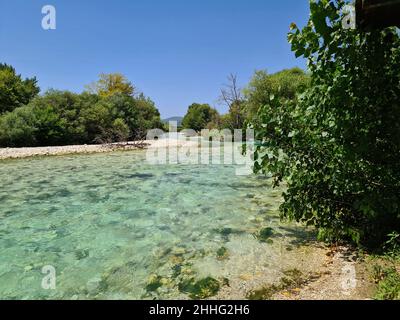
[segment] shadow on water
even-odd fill
[[[125,179],[138,179],[145,180],[149,179],[154,178],[155,175],[150,173],[136,173],[134,174],[125,174],[127,175],[121,174],[117,174],[120,178]]]

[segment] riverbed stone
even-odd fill
[[[100,289],[102,281],[101,277],[96,277],[89,280],[86,285],[86,289],[88,290],[89,294],[93,294],[97,292]]]

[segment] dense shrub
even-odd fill
[[[146,134],[146,130],[162,127],[160,115],[153,102],[142,94],[134,96],[119,92],[114,92],[106,95],[103,88],[102,95],[86,92],[79,94],[63,91],[51,90],[42,95],[35,98],[27,105],[19,108],[0,116],[0,147],[47,146],[76,144],[107,143],[121,141],[126,141],[130,139],[142,139]]]
[[[8,111],[12,111],[16,108],[26,104],[34,97],[38,94],[40,90],[37,85],[37,81],[36,78],[27,79],[23,80],[21,76],[16,74],[16,72],[14,68],[6,64],[0,64],[0,115]]]
[[[273,74],[269,74],[263,70],[257,71],[244,91],[246,99],[246,117],[248,121],[256,121],[258,117],[258,112],[259,108],[269,103],[271,96],[275,96],[283,102],[287,100],[292,101],[296,99],[298,94],[304,91],[309,86],[310,80],[309,76],[300,68],[293,68],[291,69],[283,70]]]
[[[207,128],[209,124],[219,124],[219,115],[217,111],[208,104],[199,104],[195,103],[188,107],[187,113],[183,119],[182,124],[183,129],[190,129],[194,130],[198,132],[202,130]]]
[[[31,108],[24,106],[25,107],[20,107],[14,110],[14,112],[9,112],[0,117],[0,146],[15,147],[23,145],[31,146],[36,144],[35,135],[37,130],[35,126],[36,120],[35,115],[31,112]]]
[[[311,1],[311,19],[302,31],[293,24],[289,39],[296,56],[307,57],[312,86],[296,101],[284,102],[275,95],[271,95],[269,99],[258,111],[258,120],[254,124],[259,144],[255,153],[255,172],[273,172],[276,185],[285,180],[288,186],[282,211],[284,217],[314,225],[320,230],[320,237],[332,241],[345,239],[371,246],[380,246],[391,231],[400,231],[400,42],[399,33],[393,28],[369,32],[343,29],[341,11],[346,2],[341,0],[333,1]]]

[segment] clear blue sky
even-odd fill
[[[225,108],[217,105],[219,90],[229,73],[236,73],[242,85],[247,83],[256,69],[267,69],[270,73],[294,66],[306,67],[304,61],[296,59],[290,50],[286,37],[291,21],[304,26],[309,15],[308,0],[115,0],[0,0],[0,61],[13,65],[23,76],[37,76],[42,91],[51,88],[81,92],[85,85],[95,80],[100,73],[120,72],[126,75],[138,88],[155,101],[163,117],[183,115],[192,102],[209,103],[223,112]],[[57,30],[44,31],[41,27],[42,14],[40,9],[47,4],[55,5],[57,12]]]

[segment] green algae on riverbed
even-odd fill
[[[195,284],[203,279],[215,279],[220,283],[236,283],[243,274],[263,273],[268,277],[274,278],[281,267],[283,247],[289,247],[299,228],[281,223],[276,211],[281,200],[272,189],[269,179],[251,176],[237,177],[233,166],[169,165],[152,166],[146,163],[144,151],[131,152],[27,159],[3,161],[0,166],[0,220],[0,298],[7,299],[186,299],[192,294],[178,289],[180,284],[189,281]],[[56,290],[42,289],[43,266],[54,266],[56,273]],[[270,228],[276,231],[273,244],[261,243],[252,236],[264,228]],[[229,259],[220,259],[216,253],[223,247],[229,254]],[[205,296],[216,293],[214,284]]]
[[[287,270],[283,272],[284,276],[279,280],[279,284],[275,284],[269,285],[253,291],[248,294],[247,297],[248,300],[270,300],[273,296],[273,295],[286,290],[290,290],[297,289],[307,283],[307,277],[300,271],[296,269],[290,269],[292,270]]]

